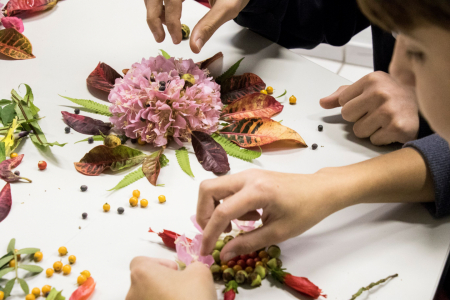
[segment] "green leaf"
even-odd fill
[[[26,88],[26,95],[24,96],[24,100],[27,105],[30,109],[33,116],[36,116],[40,110],[37,106],[34,105],[34,96],[30,87],[26,84],[24,84]]]
[[[233,76],[236,72],[239,67],[241,62],[245,57],[243,57],[228,69],[228,70],[218,77],[217,77],[215,81],[219,84],[225,80]]]
[[[161,168],[165,167],[169,163],[169,159],[163,154],[162,153],[160,157],[159,161],[160,159],[160,164]]]
[[[227,153],[228,155],[250,162],[254,159],[255,159],[261,156],[261,152],[245,149],[241,148],[224,137],[218,134],[213,134],[212,137],[215,141],[221,145]]]
[[[140,168],[128,174],[113,188],[107,191],[118,190],[131,184],[132,183],[136,182],[136,181],[145,177],[145,175],[142,170],[142,168]]]
[[[7,252],[11,252],[13,253],[15,249],[15,238],[14,238],[12,239],[11,239],[9,243],[7,248]]]
[[[11,267],[7,267],[9,268],[5,268],[1,270],[0,271],[0,278],[7,274],[7,273],[11,272],[15,270],[15,268]]]
[[[13,102],[11,100],[3,99],[1,100],[0,101],[0,105],[3,105],[10,104]]]
[[[29,293],[29,289],[28,285],[25,280],[21,279],[22,278],[17,278],[22,289],[27,296]]]
[[[4,290],[4,296],[6,299],[9,295],[10,296],[11,291],[15,283],[16,278],[14,278],[10,280],[6,283]]]
[[[287,92],[287,90],[285,90],[284,93],[277,97],[275,98],[279,98],[285,96]]]
[[[161,49],[160,50],[164,58],[169,59],[172,57],[165,51]]]
[[[18,249],[17,254],[33,254],[41,250],[38,248],[24,248],[19,250]]]
[[[104,141],[104,137],[101,135],[96,135],[94,136],[91,137],[95,140],[93,141]],[[75,142],[75,144],[77,143],[84,142],[88,141],[89,138],[88,138]]]
[[[3,108],[1,112],[1,116],[2,122],[5,126],[6,125],[12,122],[12,121],[16,115],[15,109],[16,105],[15,102],[4,107]]]
[[[177,159],[178,162],[182,170],[188,175],[192,177],[195,177],[191,170],[189,158],[187,149],[184,147],[183,147],[179,149],[175,151],[175,152]]]
[[[40,267],[36,265],[24,265],[22,264],[17,267],[28,271],[29,271],[33,273],[39,273],[43,271],[43,268]]]
[[[52,288],[52,289],[48,295],[47,296],[46,300],[66,300],[64,299],[66,298],[61,295],[62,291],[59,291],[59,292],[54,288]]]
[[[107,116],[112,116],[112,114],[109,110],[109,106],[101,104],[91,100],[77,99],[59,95],[60,96],[71,101],[71,102],[75,103],[84,107],[90,111],[95,113],[100,114]]]
[[[5,144],[4,142],[0,142],[0,162],[4,161],[6,158],[6,153]]]
[[[2,257],[0,260],[0,268],[2,267],[14,258],[14,255],[9,255]]]

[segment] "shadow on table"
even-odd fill
[[[248,29],[244,28],[232,38],[231,42],[233,46],[241,50],[242,50],[242,54],[246,54],[247,55],[251,54],[255,54],[259,52],[272,45],[274,43],[264,38]]]

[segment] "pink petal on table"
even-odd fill
[[[5,17],[1,18],[1,20],[2,23],[5,28],[13,28],[17,30],[17,31],[21,33],[24,31],[24,27],[23,23],[21,19],[16,17]]]
[[[197,235],[191,243],[188,242],[184,234],[179,236],[175,242],[178,260],[182,262],[187,266],[194,262],[201,262],[210,266],[213,264],[214,260],[211,255],[205,256],[200,256],[200,252],[202,241],[203,236],[201,234]]]
[[[203,230],[197,222],[196,219],[196,215],[192,215],[194,216],[190,216],[192,217],[190,218],[192,222],[196,229],[200,231],[202,234],[203,232]]]
[[[237,226],[239,229],[248,232],[246,231],[251,231],[255,229],[255,225],[254,227],[255,221],[242,221],[235,219],[236,220],[232,220]]]

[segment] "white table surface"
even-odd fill
[[[144,1],[95,0],[67,0],[59,2],[55,9],[25,20],[25,34],[32,42],[36,59],[20,61],[0,57],[0,99],[9,97],[10,90],[25,82],[32,87],[37,105],[45,117],[40,123],[49,141],[69,142],[64,148],[54,147],[49,152],[40,152],[28,139],[18,151],[26,156],[18,168],[23,176],[33,179],[33,183],[12,183],[13,206],[10,214],[0,225],[0,254],[6,251],[7,242],[14,236],[17,240],[17,248],[41,247],[45,258],[38,264],[46,270],[58,259],[57,248],[64,245],[78,259],[69,276],[55,275],[48,280],[43,273],[27,280],[31,288],[48,284],[62,290],[67,298],[76,287],[75,283],[79,272],[87,268],[98,283],[93,299],[124,299],[129,287],[129,263],[134,256],[143,255],[173,259],[176,253],[163,246],[158,236],[147,232],[148,228],[167,229],[192,236],[197,232],[188,219],[195,212],[198,187],[201,181],[215,176],[203,170],[191,150],[190,159],[195,179],[189,178],[178,165],[172,148],[165,152],[171,163],[161,171],[158,183],[164,183],[166,187],[154,187],[143,179],[117,192],[107,192],[131,170],[114,174],[110,172],[96,177],[88,177],[76,172],[73,165],[93,146],[86,143],[73,144],[87,136],[74,131],[65,135],[60,110],[73,111],[71,103],[57,95],[96,100],[86,87],[85,79],[101,60],[119,71],[144,57],[155,56],[161,48],[173,56],[202,60],[222,50],[225,67],[246,56],[238,73],[249,71],[257,74],[279,94],[285,89],[298,98],[297,105],[291,106],[284,99],[284,111],[274,119],[298,131],[309,145],[317,142],[320,146],[315,152],[310,148],[285,148],[277,146],[264,147],[263,155],[252,164],[230,157],[231,174],[250,168],[261,168],[286,172],[311,173],[328,166],[341,166],[374,157],[392,149],[375,147],[353,135],[350,126],[341,119],[339,110],[322,110],[317,101],[348,81],[281,47],[231,22],[222,27],[205,47],[200,55],[193,55],[186,40],[176,47],[168,40],[159,45],[154,41],[146,24]],[[307,277],[322,288],[330,300],[347,299],[361,287],[392,274],[399,273],[399,277],[360,299],[432,299],[449,250],[450,219],[434,220],[421,205],[371,204],[354,206],[334,214],[301,236],[280,244],[284,264],[291,273]],[[285,290],[272,287],[266,279],[261,288],[250,290],[241,289],[237,299],[308,299]],[[192,27],[208,11],[205,7],[189,0],[184,3],[182,22]],[[150,201],[149,208],[129,208],[128,201],[133,189],[139,189],[142,196]],[[10,299],[24,299],[23,293],[17,284]],[[45,172],[38,171],[37,162],[43,159],[49,163]],[[167,202],[161,206],[156,200],[161,193],[167,196]],[[102,204],[111,203],[111,213],[102,213]],[[123,216],[115,213],[118,206],[126,208]],[[88,192],[82,193],[79,188],[83,183],[89,186]],[[319,123],[324,125],[323,133],[316,130]],[[87,220],[80,218],[83,212],[90,214]],[[98,115],[83,113],[98,118],[103,118]]]

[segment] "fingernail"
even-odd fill
[[[196,44],[199,51],[200,51],[204,44],[203,40],[200,38],[199,37],[196,41]]]
[[[154,35],[155,42],[156,40],[158,43],[159,39],[159,35],[156,33],[152,34]]]
[[[225,253],[224,257],[224,261],[228,261],[236,257],[238,255],[234,252],[227,252],[229,253]]]

